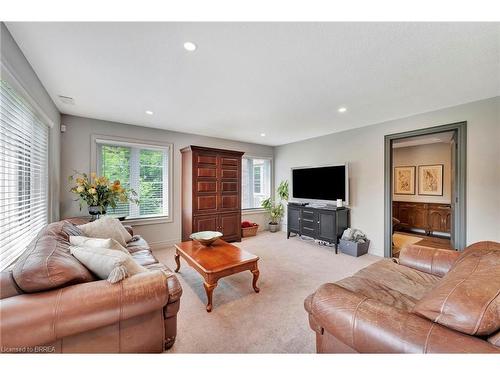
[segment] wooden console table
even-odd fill
[[[430,203],[410,202],[393,201],[393,217],[400,221],[399,227],[406,230],[417,229],[424,230],[427,235],[430,235],[436,232],[450,233],[451,229],[451,204]]]

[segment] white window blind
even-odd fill
[[[30,107],[3,79],[0,83],[1,112],[0,137],[0,270],[5,269],[20,255],[48,221],[48,151],[49,135],[48,126],[42,122]]]
[[[271,192],[271,159],[244,157],[242,161],[242,208],[247,209],[260,208],[262,201],[268,198]]]
[[[111,181],[119,180],[124,187],[134,189],[139,195],[140,204],[128,203],[119,203],[115,210],[109,209],[107,214],[138,218],[164,216],[169,216],[168,188],[168,166],[169,148],[153,146],[106,140],[97,140],[97,154],[98,174],[108,177]]]

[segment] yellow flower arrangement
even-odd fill
[[[89,206],[99,206],[102,213],[105,213],[108,206],[112,207],[114,210],[116,207],[118,202],[125,203],[130,201],[139,205],[138,194],[132,189],[127,189],[122,186],[120,180],[115,180],[112,184],[106,176],[97,176],[95,172],[93,172],[89,175],[75,171],[75,174],[68,177],[69,182],[74,184],[70,189],[70,191],[78,196],[77,200],[80,202],[80,210],[84,202]]]

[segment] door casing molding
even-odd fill
[[[456,197],[454,217],[454,240],[455,246],[460,252],[466,247],[466,158],[467,136],[467,121],[455,123],[386,135],[384,139],[384,257],[392,257],[392,154],[392,142],[395,140],[417,136],[439,133],[453,130],[456,134],[456,158],[455,162],[456,176],[455,180],[456,188]]]

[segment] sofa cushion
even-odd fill
[[[138,251],[148,250],[149,252],[150,248],[150,247],[148,243],[139,235],[133,235],[132,240],[128,242],[126,247],[127,249],[131,254]]]
[[[105,217],[99,219],[79,226],[78,227],[87,237],[100,238],[111,238],[119,242],[122,246],[126,247],[128,242],[133,238],[128,231],[124,227],[119,220],[114,218],[105,216]]]
[[[500,248],[491,245],[495,243],[484,243],[480,245],[476,244],[468,248],[462,253],[448,273],[415,305],[414,312],[433,321],[455,330],[471,335],[489,335],[500,329]]]
[[[73,224],[64,221],[60,221],[48,225],[40,231],[36,238],[28,245],[25,251],[16,262],[11,273],[16,283],[23,292],[38,292],[74,284],[93,281],[94,277],[79,261],[70,254],[69,249],[68,233],[77,233]]]
[[[382,260],[364,268],[351,277],[336,282],[334,283],[346,289],[372,299],[377,300],[387,305],[409,311],[413,308],[416,302],[439,281],[439,277],[435,276],[407,267],[402,266],[395,263],[390,260]]]
[[[128,250],[115,240],[111,238],[106,239],[102,238],[94,238],[82,236],[70,236],[69,239],[70,244],[76,246],[92,247],[103,248],[121,251],[127,254],[129,254]]]
[[[127,277],[144,272],[148,272],[148,270],[136,263],[130,255],[122,251],[97,247],[79,246],[70,246],[70,253],[101,279],[107,279],[110,283],[115,283],[120,281]]]
[[[158,260],[155,258],[150,250],[140,250],[142,251],[137,251],[131,254],[134,260],[139,264],[143,266],[146,266],[152,264],[158,263]]]

